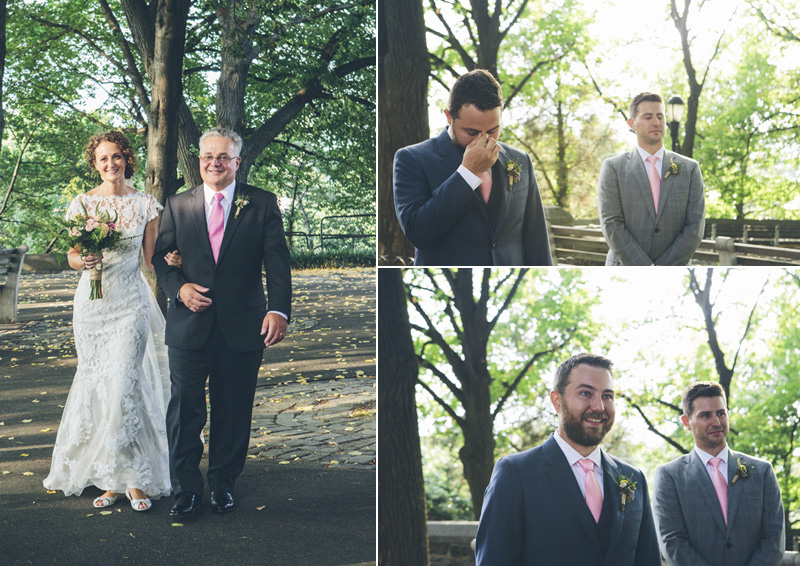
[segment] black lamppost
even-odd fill
[[[680,152],[680,145],[678,137],[680,122],[684,112],[685,106],[684,100],[679,95],[674,95],[667,101],[666,108],[667,118],[669,121],[670,132],[672,140],[672,151],[678,153]]]

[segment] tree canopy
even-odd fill
[[[298,231],[318,231],[318,219],[325,214],[374,213],[375,81],[375,8],[372,2],[270,2],[259,0],[192,1],[188,8],[178,131],[179,176],[165,190],[165,197],[184,186],[199,184],[196,140],[207,127],[218,125],[238,131],[245,140],[238,178],[277,193],[285,210],[296,209]],[[81,163],[81,154],[90,134],[110,128],[123,129],[137,146],[142,166],[134,182],[142,189],[146,136],[151,117],[153,59],[158,1],[124,0],[87,4],[73,0],[17,3],[9,11],[3,102],[8,122],[0,162],[0,177],[9,196],[7,208],[0,215],[0,236],[4,243],[26,243],[38,252],[53,235],[48,220],[72,194],[94,186],[92,176]],[[21,163],[11,185],[15,163]],[[299,192],[303,197],[299,203],[291,201]]]

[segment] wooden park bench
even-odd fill
[[[25,245],[12,249],[0,249],[0,324],[16,322],[17,314],[17,307],[20,276],[25,255],[29,248]]]
[[[731,237],[717,236],[713,240],[703,239],[692,258],[691,264],[730,266],[745,265],[759,266],[780,265],[800,265],[800,249],[737,243]],[[567,226],[551,225],[548,221],[548,228],[554,265],[604,265],[608,247],[599,226]]]

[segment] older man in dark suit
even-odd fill
[[[646,480],[641,471],[601,450],[598,445],[615,422],[614,393],[610,359],[589,354],[578,354],[559,365],[551,400],[559,416],[559,429],[543,444],[532,449],[500,459],[497,463],[486,491],[478,529],[476,553],[478,566],[661,566]]]
[[[395,155],[393,180],[396,213],[406,237],[416,248],[415,265],[442,266],[551,265],[552,260],[541,198],[530,158],[525,153],[498,141],[501,129],[502,95],[499,83],[485,70],[475,70],[460,77],[451,89],[449,107],[444,113],[449,125],[438,136],[421,143],[400,149]]]
[[[169,198],[162,216],[153,262],[161,286],[172,300],[165,325],[172,385],[167,414],[167,427],[172,485],[176,498],[170,516],[194,516],[202,511],[203,478],[198,468],[203,451],[201,433],[207,417],[204,382],[208,379],[211,408],[208,478],[212,512],[225,513],[237,508],[232,494],[235,480],[243,469],[249,443],[254,391],[264,348],[284,339],[291,303],[291,278],[289,256],[280,213],[275,194],[235,181],[242,141],[233,131],[214,128],[200,138],[200,170],[204,184]],[[180,269],[167,264],[164,255],[178,249],[183,260]],[[268,310],[262,280],[262,266],[267,274]]]

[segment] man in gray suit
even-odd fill
[[[615,414],[611,360],[586,353],[573,356],[559,366],[550,398],[559,416],[558,430],[542,445],[501,459],[497,462],[485,494],[476,540],[477,566],[661,566],[646,480],[641,471],[601,450],[598,445],[613,425]]]
[[[785,545],[783,507],[778,483],[771,465],[766,461],[728,449],[726,442],[729,426],[724,390],[717,382],[704,381],[691,384],[684,393],[682,422],[692,433],[695,443],[694,451],[656,469],[654,483],[653,507],[662,552],[671,566],[778,566],[783,558]]]
[[[664,102],[660,95],[646,92],[637,95],[630,104],[628,124],[637,137],[637,145],[633,150],[605,160],[601,167],[598,191],[598,211],[603,233],[610,249],[606,259],[606,265],[686,265],[702,240],[704,228],[704,190],[702,177],[697,161],[666,150],[663,145],[665,130]]]

